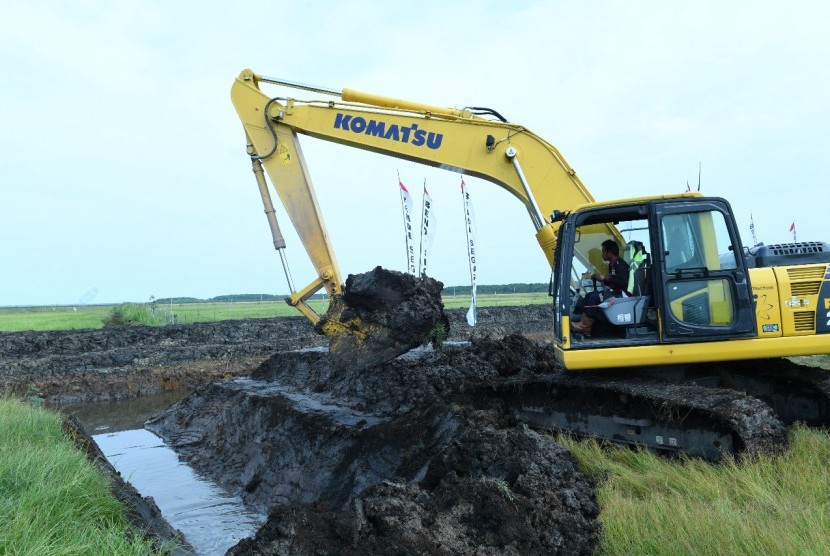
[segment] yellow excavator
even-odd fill
[[[279,229],[264,172],[264,167],[317,272],[317,279],[297,291],[289,278],[292,293],[287,301],[316,324],[321,318],[306,301],[321,288],[333,296],[342,293],[342,280],[298,140],[299,134],[481,178],[507,190],[526,207],[538,244],[553,269],[553,343],[556,359],[570,372],[565,380],[515,387],[514,413],[529,423],[710,457],[743,449],[751,442],[731,425],[713,425],[718,409],[700,408],[699,417],[670,428],[642,407],[666,407],[679,397],[697,397],[681,388],[709,388],[688,411],[715,401],[727,386],[767,401],[784,421],[803,420],[817,425],[830,422],[830,389],[823,374],[780,362],[782,357],[830,353],[830,246],[819,241],[765,247],[754,250],[744,249],[729,202],[695,192],[597,202],[556,148],[524,126],[508,122],[495,110],[480,107],[444,108],[346,89],[338,90],[263,76],[247,69],[238,74],[230,94],[245,131],[247,147],[277,250],[284,259],[285,242]],[[631,269],[626,297],[610,297],[595,306],[602,316],[590,336],[572,332],[573,308],[586,291],[602,287],[589,277],[602,268],[601,245],[609,239],[618,244]],[[325,97],[308,99],[270,97],[260,89],[268,83]],[[578,398],[614,407],[603,411],[579,406]],[[645,386],[632,389],[618,381],[641,377]]]

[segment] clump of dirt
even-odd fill
[[[418,346],[431,342],[441,342],[449,334],[449,319],[444,313],[441,295],[443,283],[426,276],[416,277],[411,274],[388,270],[378,266],[370,272],[348,276],[342,296],[333,296],[327,311],[316,327],[317,331],[325,334],[329,341],[329,350],[332,356],[332,363],[342,368],[363,369],[385,362]]]

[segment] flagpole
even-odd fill
[[[469,220],[468,207],[466,197],[466,185],[462,177],[461,183],[462,195],[464,199],[464,202],[462,206],[464,212],[465,230],[466,237],[467,241],[468,251],[468,256],[469,254],[470,228]],[[473,267],[470,264],[470,269],[471,283],[473,283],[474,279]]]
[[[405,242],[406,240],[406,217],[405,200],[400,188],[402,184],[399,171],[397,171],[397,177],[399,184],[399,194],[401,201],[402,219],[404,224],[405,230]],[[409,256],[408,249],[408,245],[406,244],[405,249],[407,257],[406,267],[405,268],[409,269],[409,265],[408,256]]]
[[[471,281],[471,304],[465,316],[469,326],[475,326],[477,321],[476,296],[476,276],[474,262],[474,252],[471,245],[471,233],[474,241],[474,225],[471,206],[470,205],[469,194],[462,176],[461,181],[461,188],[463,200],[463,206],[465,217],[465,231],[467,239],[467,247],[469,260]]]
[[[419,254],[418,275],[419,277],[423,275],[423,271],[422,267],[423,261],[423,252],[424,234],[426,202],[426,197],[422,193],[422,203],[421,226],[421,231],[419,245]],[[424,179],[424,193],[426,192],[426,179]]]
[[[412,239],[411,226],[412,226],[411,219],[412,201],[408,191],[401,180],[398,171],[398,176],[399,190],[401,197],[402,212],[405,232],[405,239],[406,243],[405,248],[407,257],[406,268],[406,272],[414,275],[416,271],[414,260],[414,249],[411,243]]]

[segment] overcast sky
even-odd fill
[[[790,225],[795,222],[799,240],[830,241],[826,224],[830,170],[830,39],[830,2],[528,2],[233,2],[46,2],[1,0],[0,5],[0,108],[3,116],[0,137],[0,306],[123,302],[171,296],[209,297],[236,293],[287,293],[287,283],[272,244],[247,156],[243,132],[228,95],[233,81],[241,70],[339,89],[345,87],[442,106],[489,106],[556,145],[597,199],[681,192],[698,181],[698,163],[702,164],[702,192],[732,201],[745,244],[753,244],[748,225],[753,214],[758,240],[768,244],[792,240]],[[437,225],[431,275],[449,285],[469,284],[459,175],[315,140],[304,140],[305,155],[344,277],[378,266],[406,270],[397,174],[410,187],[418,207],[424,179],[434,200]],[[550,273],[523,205],[491,183],[468,178],[478,225],[478,284],[548,281]],[[298,288],[313,280],[311,267],[294,235],[287,233],[287,254]]]

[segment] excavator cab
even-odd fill
[[[607,356],[609,366],[628,366],[688,362],[679,359],[694,359],[696,351],[706,349],[705,341],[749,338],[756,335],[756,320],[751,287],[742,248],[730,206],[725,200],[716,198],[659,197],[590,205],[574,210],[565,218],[559,230],[555,264],[559,270],[554,288],[555,312],[555,342],[558,353],[568,368],[594,368]],[[584,294],[586,276],[597,270],[607,274],[607,265],[591,257],[594,247],[609,239],[615,240],[630,269],[627,293],[622,297],[603,296],[599,306],[599,324],[590,338],[572,333],[569,326],[576,297]],[[677,352],[688,352],[680,357],[666,357]],[[684,345],[685,349],[665,348]]]

